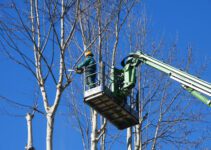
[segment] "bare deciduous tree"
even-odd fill
[[[12,8],[5,14],[9,19],[4,22],[1,22],[1,27],[2,31],[1,38],[1,43],[3,47],[8,47],[3,50],[12,60],[21,65],[31,72],[37,81],[39,86],[43,101],[43,105],[46,113],[47,126],[46,127],[46,150],[52,150],[54,125],[55,114],[61,99],[62,94],[67,87],[71,83],[71,79],[67,73],[67,67],[65,61],[66,55],[66,51],[74,35],[78,18],[78,12],[80,1],[78,0],[70,2],[62,0],[60,2],[52,1],[46,1],[40,2],[40,4],[38,0],[30,0],[30,3],[26,2],[26,6],[29,6],[28,12],[19,8],[15,2],[12,3]],[[49,100],[49,93],[47,87],[48,87],[49,79],[55,88],[55,96],[54,100]],[[15,52],[20,56],[15,58],[14,53]],[[24,49],[20,46],[26,45]],[[34,61],[32,58],[32,53],[34,56]],[[69,15],[74,16],[70,18]],[[58,21],[60,21],[60,27],[58,22]],[[28,51],[25,50],[27,46]]]

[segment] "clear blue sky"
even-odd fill
[[[211,22],[211,0],[146,0],[145,5],[147,14],[151,19],[151,29],[153,30],[154,36],[160,37],[164,36],[166,43],[171,42],[178,36],[179,37],[178,46],[181,50],[179,51],[182,56],[182,49],[186,49],[188,43],[191,43],[193,47],[194,63],[198,65],[204,62],[206,58],[209,64],[211,61]],[[23,68],[7,60],[7,59],[0,55],[0,67],[1,71],[0,78],[0,95],[4,95],[10,98],[29,105],[32,103],[32,99],[34,99],[34,95],[32,91],[36,88],[34,80]],[[21,115],[24,115],[22,111],[0,101],[0,150],[17,150],[22,149],[26,143],[26,124],[24,116],[11,116],[5,115],[5,112],[10,110],[14,113]],[[77,131],[72,128],[64,118],[58,116],[55,129],[55,150],[62,150],[75,149],[82,149],[81,138]],[[39,117],[35,117],[34,140],[36,149],[41,150],[45,148],[45,128],[46,126],[45,119],[39,115]],[[210,82],[211,66],[208,65],[207,71],[202,76],[202,78]]]

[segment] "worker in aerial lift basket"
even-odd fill
[[[90,89],[95,87],[96,85],[95,86],[96,74],[96,61],[95,61],[93,53],[92,54],[91,50],[87,50],[84,54],[85,54],[85,60],[79,64],[76,68],[76,73],[80,74],[84,72],[85,72],[85,78],[86,86],[87,84]]]

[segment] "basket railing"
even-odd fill
[[[107,64],[103,62],[96,64],[98,63],[92,64],[86,67],[90,67],[93,65],[96,65],[96,71],[92,73],[87,75],[86,72],[86,68],[84,70],[84,91],[87,91],[98,86],[105,87],[109,89],[111,89],[111,84],[115,82],[114,79],[111,78],[111,71],[112,67]],[[125,101],[130,108],[131,109],[136,110],[134,111],[138,110],[137,105],[137,98],[138,90],[135,88],[134,87],[130,94],[126,97],[126,101]],[[91,85],[87,85],[87,78],[94,76],[95,76],[95,80],[94,81]]]

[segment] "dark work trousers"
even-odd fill
[[[85,74],[86,78],[85,82],[86,80],[86,85],[88,85],[89,89],[96,87],[96,82],[95,84],[96,80],[95,82],[96,78],[96,74],[94,73],[95,74],[88,72],[85,73],[86,75]]]

